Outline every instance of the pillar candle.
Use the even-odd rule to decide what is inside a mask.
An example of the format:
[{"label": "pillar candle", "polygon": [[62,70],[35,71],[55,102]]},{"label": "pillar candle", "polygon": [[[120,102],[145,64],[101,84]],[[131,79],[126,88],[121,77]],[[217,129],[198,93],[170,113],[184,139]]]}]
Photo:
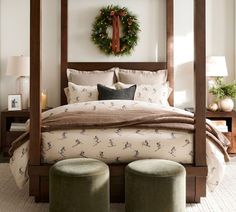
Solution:
[{"label": "pillar candle", "polygon": [[41,95],[41,105],[42,109],[46,109],[47,107],[47,97],[46,92],[42,92]]}]

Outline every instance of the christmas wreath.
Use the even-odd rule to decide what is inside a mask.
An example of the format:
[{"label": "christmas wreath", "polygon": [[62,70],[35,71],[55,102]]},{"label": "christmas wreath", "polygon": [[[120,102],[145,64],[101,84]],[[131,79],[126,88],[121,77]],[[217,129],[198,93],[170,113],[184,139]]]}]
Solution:
[{"label": "christmas wreath", "polygon": [[[100,9],[100,15],[96,17],[95,21],[93,25],[92,33],[91,37],[93,42],[98,46],[100,50],[109,55],[127,55],[131,53],[131,52],[137,44],[138,38],[138,33],[140,29],[136,16],[130,13],[126,7],[122,8],[118,6],[111,6],[113,5]],[[108,27],[112,26],[112,38],[109,37],[108,32]],[[120,37],[120,32],[124,36]],[[120,26],[122,26],[122,33],[120,27]]]}]

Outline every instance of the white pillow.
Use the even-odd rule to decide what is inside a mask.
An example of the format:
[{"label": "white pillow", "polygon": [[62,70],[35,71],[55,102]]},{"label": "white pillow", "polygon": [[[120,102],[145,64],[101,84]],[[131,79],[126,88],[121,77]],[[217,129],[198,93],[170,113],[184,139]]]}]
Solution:
[{"label": "white pillow", "polygon": [[64,88],[64,92],[67,100],[68,105],[70,101],[70,96],[69,87],[65,87],[67,88]]},{"label": "white pillow", "polygon": [[142,70],[133,70],[123,69],[119,68],[118,71],[116,70],[117,81],[120,82],[128,84],[147,85],[153,85],[160,86],[167,81],[167,70],[152,71]]},{"label": "white pillow", "polygon": [[94,101],[98,100],[98,95],[97,86],[83,86],[77,85],[73,83],[69,82],[68,84],[69,92],[68,104],[71,104],[81,102]]},{"label": "white pillow", "polygon": [[71,82],[78,85],[89,86],[95,86],[98,84],[108,85],[112,86],[116,80],[115,72],[117,68],[111,68],[111,69],[104,71],[100,71],[96,70],[92,71],[83,71],[72,69],[67,69],[67,74],[68,82]]},{"label": "white pillow", "polygon": [[[162,84],[162,86],[150,85],[137,85],[134,100],[148,102],[152,103],[156,103],[163,106],[169,106],[169,104],[168,99],[172,91],[172,88],[169,87],[169,82],[165,82],[167,83]],[[126,84],[119,82],[115,84],[115,86],[117,89],[121,89],[126,88],[132,86],[132,84]]]},{"label": "white pillow", "polygon": [[[95,86],[87,86],[77,85],[73,83],[69,82],[68,83],[68,88],[65,88],[64,90],[67,97],[68,104],[71,104],[81,102],[93,101],[97,101],[98,99],[98,94],[97,85]],[[105,85],[110,88],[115,89],[115,86],[109,86]]]}]

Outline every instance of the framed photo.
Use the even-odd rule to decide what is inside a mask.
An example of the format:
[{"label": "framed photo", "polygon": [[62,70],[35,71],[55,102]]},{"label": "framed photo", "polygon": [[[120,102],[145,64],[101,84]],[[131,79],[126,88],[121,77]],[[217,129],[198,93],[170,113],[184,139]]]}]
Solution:
[{"label": "framed photo", "polygon": [[13,111],[22,110],[22,96],[19,94],[10,94],[12,95],[8,95],[8,109],[9,111]]}]

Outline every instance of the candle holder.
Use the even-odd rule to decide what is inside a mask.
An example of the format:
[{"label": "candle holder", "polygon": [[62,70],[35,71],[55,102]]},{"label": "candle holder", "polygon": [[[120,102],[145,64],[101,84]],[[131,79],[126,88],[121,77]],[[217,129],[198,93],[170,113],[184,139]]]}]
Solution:
[{"label": "candle holder", "polygon": [[47,90],[45,89],[43,89],[41,93],[41,106],[42,110],[45,110],[47,107]]}]

